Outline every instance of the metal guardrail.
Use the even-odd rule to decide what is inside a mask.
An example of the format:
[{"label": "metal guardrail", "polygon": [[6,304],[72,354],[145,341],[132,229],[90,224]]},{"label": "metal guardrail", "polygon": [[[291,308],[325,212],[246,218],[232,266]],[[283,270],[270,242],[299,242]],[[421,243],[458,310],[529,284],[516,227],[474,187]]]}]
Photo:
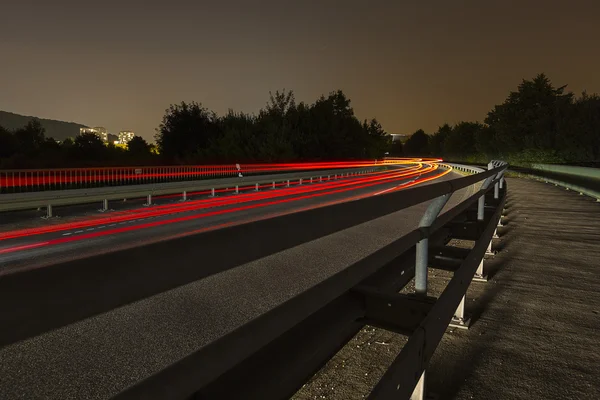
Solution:
[{"label": "metal guardrail", "polygon": [[546,164],[533,164],[531,168],[510,168],[514,171],[526,175],[531,178],[558,186],[578,192],[582,195],[586,195],[600,201],[600,169],[584,167]]},{"label": "metal guardrail", "polygon": [[0,194],[13,193],[65,190],[106,187],[138,185],[236,177],[256,175],[269,175],[277,173],[305,172],[311,171],[356,168],[360,168],[414,162],[435,162],[439,159],[419,159],[386,158],[378,160],[361,160],[353,161],[280,163],[258,164],[189,165],[185,166],[144,166],[122,167],[77,168],[0,170]]},{"label": "metal guardrail", "polygon": [[126,186],[104,187],[81,189],[34,192],[4,194],[0,196],[0,212],[32,209],[46,207],[46,217],[53,217],[53,207],[80,204],[87,204],[96,202],[101,205],[100,211],[108,211],[108,201],[138,198],[146,198],[146,205],[152,205],[153,196],[181,193],[182,200],[186,200],[189,193],[201,191],[211,191],[211,196],[215,196],[215,191],[220,189],[231,188],[236,192],[242,187],[250,186],[256,188],[261,185],[271,184],[275,187],[276,182],[286,182],[288,186],[292,180],[299,184],[325,180],[334,179],[373,172],[383,167],[378,167],[362,168],[338,169],[318,171],[283,173],[271,175],[263,175],[194,181],[172,182]]},{"label": "metal guardrail", "polygon": [[[15,329],[0,331],[0,345],[5,345],[141,299],[333,233],[427,201],[431,202],[418,227],[390,244],[172,365],[120,393],[117,399],[218,399],[222,398],[277,399],[289,397],[304,383],[345,343],[366,324],[382,327],[409,336],[409,340],[370,395],[370,399],[425,399],[425,370],[448,325],[469,328],[465,311],[465,294],[472,280],[485,281],[484,255],[491,252],[491,242],[500,223],[506,196],[503,174],[507,167],[505,163],[493,162],[489,170],[459,178],[281,216],[79,260],[68,261],[52,268],[35,270],[7,276],[0,280],[0,304],[18,304],[22,306],[0,314],[0,325]],[[454,271],[453,277],[439,298],[429,297],[427,287],[427,267]],[[437,215],[455,191],[480,183],[480,188],[466,199],[443,214]],[[472,240],[476,243],[470,251],[447,246],[451,238]],[[414,295],[397,293],[414,278],[418,285]],[[291,226],[295,227],[293,235],[280,235]],[[179,259],[177,268],[171,268],[174,255]],[[201,254],[203,268],[197,268],[197,258]],[[131,286],[122,282],[137,282]]]}]

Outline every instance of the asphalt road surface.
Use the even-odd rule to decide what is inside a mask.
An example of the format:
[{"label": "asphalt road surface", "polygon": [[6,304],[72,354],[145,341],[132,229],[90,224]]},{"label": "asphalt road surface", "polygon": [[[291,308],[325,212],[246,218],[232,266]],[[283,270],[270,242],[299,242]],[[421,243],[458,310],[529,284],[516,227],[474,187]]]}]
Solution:
[{"label": "asphalt road surface", "polygon": [[[24,221],[14,217],[4,219],[11,222],[11,230],[0,233],[0,276],[7,273],[50,265],[69,260],[146,244],[196,232],[263,218],[363,196],[369,196],[399,187],[415,180],[414,176],[404,178],[388,173],[378,174],[300,185],[296,182],[289,187],[264,188],[258,192],[249,189],[236,195],[229,191],[209,200],[206,195],[191,197],[187,203],[178,202],[179,195],[154,200],[156,204],[150,207],[141,206],[142,201],[137,200],[138,208],[93,215],[82,219],[72,215],[65,221],[53,221],[49,224],[38,218],[38,223],[28,229],[15,229]],[[75,208],[63,210],[69,216]],[[434,176],[438,171],[423,176]],[[77,207],[86,211],[90,208],[89,204],[86,208]],[[113,207],[121,205],[112,203]]]},{"label": "asphalt road surface", "polygon": [[[416,227],[428,203],[424,203],[338,232],[121,307],[0,348],[0,397],[10,399],[107,399],[192,354],[208,344],[387,245]],[[5,271],[14,272],[20,269],[44,266],[66,259],[81,257],[158,240],[203,229],[215,229],[224,224],[246,221],[356,197],[377,195],[407,182],[399,180],[351,190],[347,192],[332,192],[319,196],[278,203],[264,199],[249,203],[263,206],[233,211],[240,204],[214,207],[209,210],[228,210],[224,213],[172,222],[173,218],[199,216],[207,211],[192,210],[150,218],[151,222],[170,222],[146,227],[148,219],[140,219],[116,225],[95,225],[87,227],[81,232],[64,230],[36,235],[19,237],[2,241],[2,249],[21,246],[23,250],[4,252],[0,259]],[[29,248],[22,247],[119,228],[119,225],[132,229],[88,238]],[[476,188],[470,187],[453,194],[443,213],[470,195]],[[457,174],[451,173],[439,179],[457,178]],[[3,312],[17,305],[3,304]],[[281,190],[280,194],[291,193],[293,188]],[[277,198],[301,197],[296,194]],[[178,261],[174,254],[173,263]]]}]

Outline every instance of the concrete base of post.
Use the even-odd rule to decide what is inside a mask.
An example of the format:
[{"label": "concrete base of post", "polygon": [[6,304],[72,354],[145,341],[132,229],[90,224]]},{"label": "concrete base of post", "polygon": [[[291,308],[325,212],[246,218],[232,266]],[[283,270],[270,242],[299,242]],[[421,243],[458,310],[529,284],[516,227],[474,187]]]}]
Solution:
[{"label": "concrete base of post", "polygon": [[484,269],[484,259],[482,259],[474,276],[472,280],[472,281],[479,282],[487,282],[489,277],[485,274]]},{"label": "concrete base of post", "polygon": [[491,239],[486,250],[485,255],[486,256],[494,256],[496,254],[492,249],[492,241]]},{"label": "concrete base of post", "polygon": [[449,325],[449,327],[457,328],[462,329],[468,329],[470,324],[470,318],[466,318],[465,309],[466,295],[462,297],[462,298]]}]

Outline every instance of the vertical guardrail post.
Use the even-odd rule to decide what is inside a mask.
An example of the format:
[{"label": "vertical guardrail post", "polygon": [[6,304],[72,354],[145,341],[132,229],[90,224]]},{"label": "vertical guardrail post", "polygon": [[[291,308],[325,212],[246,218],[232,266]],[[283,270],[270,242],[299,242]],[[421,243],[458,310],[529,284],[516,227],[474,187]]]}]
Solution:
[{"label": "vertical guardrail post", "polygon": [[424,400],[426,399],[425,395],[426,371],[424,370],[421,375],[421,376],[410,397],[410,400]]},{"label": "vertical guardrail post", "polygon": [[465,311],[466,293],[462,298],[449,325],[451,327],[459,328],[464,329],[468,329],[470,324],[470,320],[465,317]]},{"label": "vertical guardrail post", "polygon": [[255,191],[258,192],[259,190],[259,183],[256,183],[255,187]]},{"label": "vertical guardrail post", "polygon": [[272,189],[275,189],[276,188],[276,184],[273,180],[272,187]]},{"label": "vertical guardrail post", "polygon": [[286,187],[288,187],[289,189],[290,185],[290,181],[288,178]]},{"label": "vertical guardrail post", "polygon": [[302,178],[299,178],[299,185],[302,185]]},{"label": "vertical guardrail post", "polygon": [[211,191],[211,196],[209,197],[215,197],[215,188],[212,188]]},{"label": "vertical guardrail post", "polygon": [[[485,200],[485,194],[483,194],[478,200],[477,220],[479,221],[483,221],[484,220]],[[481,187],[483,190],[488,188],[490,184],[493,179],[492,175],[485,180]]]},{"label": "vertical guardrail post", "polygon": [[147,202],[143,205],[146,206],[151,206],[152,204],[152,196],[153,195],[149,194],[147,196]]},{"label": "vertical guardrail post", "polygon": [[187,192],[185,191],[184,190],[182,196],[182,200],[183,202],[187,201]]},{"label": "vertical guardrail post", "polygon": [[102,208],[98,211],[103,212],[109,211],[108,210],[108,200],[106,199],[105,198],[102,202]]},{"label": "vertical guardrail post", "polygon": [[425,212],[419,224],[419,227],[425,237],[418,242],[416,246],[415,275],[415,291],[417,295],[427,296],[427,274],[429,249],[428,246],[428,229],[433,223],[451,196],[451,192],[437,198],[432,201]]},{"label": "vertical guardrail post", "polygon": [[45,218],[52,218],[53,216],[53,212],[51,203],[46,206],[46,214]]},{"label": "vertical guardrail post", "polygon": [[239,186],[237,185],[236,184],[234,194],[239,194]]}]

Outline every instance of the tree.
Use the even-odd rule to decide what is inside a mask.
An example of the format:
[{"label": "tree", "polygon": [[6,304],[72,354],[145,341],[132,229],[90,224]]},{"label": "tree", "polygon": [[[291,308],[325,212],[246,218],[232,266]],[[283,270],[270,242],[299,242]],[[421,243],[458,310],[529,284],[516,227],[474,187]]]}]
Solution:
[{"label": "tree", "polygon": [[146,157],[150,155],[150,145],[146,141],[146,140],[139,136],[134,136],[127,144],[127,151],[132,155],[136,157]]},{"label": "tree", "polygon": [[0,158],[7,158],[12,156],[17,153],[18,143],[16,137],[11,132],[4,128],[5,127],[0,126]]},{"label": "tree", "polygon": [[479,131],[483,129],[482,125],[476,122],[461,122],[452,128],[444,142],[444,154],[458,160],[465,160],[476,153],[476,136]]},{"label": "tree", "polygon": [[18,151],[23,154],[31,155],[41,147],[45,140],[45,130],[37,118],[34,118],[29,121],[25,127],[16,130],[14,134],[17,141]]},{"label": "tree", "polygon": [[73,156],[85,165],[99,164],[103,160],[107,159],[109,153],[107,148],[101,138],[95,134],[91,133],[86,133],[76,137],[73,148]]},{"label": "tree", "polygon": [[216,114],[201,106],[201,104],[195,102],[187,103],[183,102],[178,105],[172,105],[167,110],[159,127],[155,136],[159,152],[164,159],[169,162],[198,161],[202,161],[197,159],[191,159],[193,154],[197,158],[207,148],[211,141],[217,139],[220,134]]},{"label": "tree", "polygon": [[413,133],[404,145],[404,151],[405,155],[415,157],[423,157],[429,155],[429,136],[422,130],[420,129]]},{"label": "tree", "polygon": [[430,139],[430,152],[432,156],[437,157],[443,157],[446,155],[445,150],[445,143],[448,137],[452,133],[452,129],[447,123],[442,126],[440,126]]},{"label": "tree", "polygon": [[495,133],[495,138],[503,153],[517,153],[526,148],[541,150],[551,150],[556,148],[556,140],[564,126],[564,121],[573,97],[572,93],[565,93],[566,86],[555,88],[544,74],[539,74],[532,80],[523,80],[516,92],[511,92],[503,104],[495,106],[493,110],[489,112],[485,122]]}]

